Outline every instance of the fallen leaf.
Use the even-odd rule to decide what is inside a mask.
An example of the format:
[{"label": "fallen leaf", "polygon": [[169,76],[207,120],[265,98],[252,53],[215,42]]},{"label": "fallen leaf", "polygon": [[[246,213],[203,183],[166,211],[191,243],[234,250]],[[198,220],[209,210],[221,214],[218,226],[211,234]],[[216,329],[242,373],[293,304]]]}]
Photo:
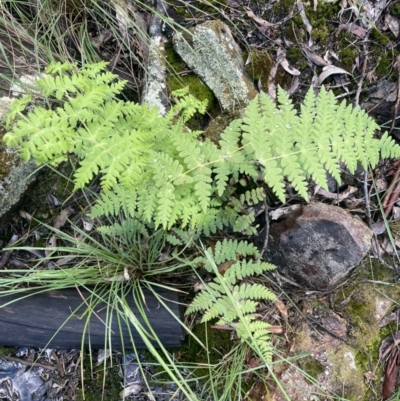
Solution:
[{"label": "fallen leaf", "polygon": [[361,39],[365,38],[367,34],[367,30],[359,25],[358,24],[350,23],[344,23],[346,24],[342,24],[339,26],[337,34],[338,34],[343,30],[347,31],[347,32],[351,33]]},{"label": "fallen leaf", "polygon": [[392,210],[392,213],[393,217],[395,220],[400,219],[400,207],[396,206],[394,206]]},{"label": "fallen leaf", "polygon": [[55,218],[54,224],[54,228],[59,229],[64,226],[68,218],[74,211],[71,207],[66,207],[68,208],[63,209],[59,215]]},{"label": "fallen leaf", "polygon": [[342,201],[358,191],[359,190],[355,187],[349,186],[348,187],[345,191],[338,193],[333,193],[323,189],[319,187],[317,189],[314,194],[320,195],[327,199],[331,199],[337,203]]},{"label": "fallen leaf", "polygon": [[390,399],[394,392],[396,386],[397,378],[399,370],[399,351],[397,348],[393,348],[390,355],[386,368],[384,380],[382,388],[382,396],[384,400]]},{"label": "fallen leaf", "polygon": [[385,253],[389,255],[393,255],[394,251],[393,247],[389,240],[386,238],[385,237],[381,244],[381,247]]},{"label": "fallen leaf", "polygon": [[301,1],[302,0],[296,0],[296,4],[300,15],[304,24],[309,35],[308,47],[309,46],[310,48],[313,44],[312,33],[312,26],[306,15],[304,7]]},{"label": "fallen leaf", "polygon": [[383,234],[386,230],[386,226],[384,221],[383,220],[379,220],[375,222],[374,222],[371,227],[374,233],[377,235]]},{"label": "fallen leaf", "polygon": [[288,322],[288,314],[287,309],[285,305],[281,300],[278,299],[274,301],[274,303],[277,308],[281,314],[287,324]]},{"label": "fallen leaf", "polygon": [[323,72],[319,75],[318,80],[318,84],[321,85],[324,80],[331,75],[336,74],[345,74],[352,75],[352,74],[345,70],[341,68],[330,65],[323,68]]},{"label": "fallen leaf", "polygon": [[92,231],[94,224],[94,220],[89,218],[85,216],[83,218],[82,216],[83,229],[88,232]]},{"label": "fallen leaf", "polygon": [[384,178],[379,178],[375,180],[375,185],[377,192],[381,192],[387,190],[388,186],[387,180]]},{"label": "fallen leaf", "polygon": [[385,17],[385,24],[387,24],[387,25],[396,38],[399,36],[400,26],[399,20],[395,17],[389,14],[386,14]]},{"label": "fallen leaf", "polygon": [[27,212],[23,210],[20,210],[19,213],[20,217],[21,217],[29,221],[33,220],[32,219],[32,215],[31,215]]},{"label": "fallen leaf", "polygon": [[291,213],[292,212],[301,208],[301,205],[299,204],[295,204],[287,207],[281,207],[275,210],[269,212],[269,216],[271,219],[272,220],[278,220],[278,219]]},{"label": "fallen leaf", "polygon": [[261,18],[256,16],[250,8],[246,7],[245,8],[246,12],[249,18],[250,17],[252,19],[259,25],[264,29],[270,28],[275,26],[278,24],[271,23]]},{"label": "fallen leaf", "polygon": [[330,64],[326,61],[320,56],[310,51],[303,47],[303,49],[302,49],[306,56],[309,61],[318,66],[326,66]]},{"label": "fallen leaf", "polygon": [[294,76],[296,76],[300,75],[300,71],[296,69],[289,66],[289,63],[286,58],[282,60],[280,64],[283,68],[285,71]]},{"label": "fallen leaf", "polygon": [[295,76],[292,83],[290,88],[287,91],[288,95],[291,96],[295,93],[296,93],[300,86],[300,81],[298,77],[296,76]]},{"label": "fallen leaf", "polygon": [[55,235],[52,235],[47,242],[46,251],[45,249],[45,254],[46,256],[50,255],[53,251],[52,249],[47,249],[50,248],[55,248],[57,245],[57,239]]},{"label": "fallen leaf", "polygon": [[[283,48],[278,48],[277,53],[276,66],[281,65],[284,70],[290,74],[294,76],[296,76],[300,75],[300,71],[297,70],[297,69],[289,67],[289,63],[286,58],[286,52]],[[271,72],[270,74],[270,80],[271,78]]]}]

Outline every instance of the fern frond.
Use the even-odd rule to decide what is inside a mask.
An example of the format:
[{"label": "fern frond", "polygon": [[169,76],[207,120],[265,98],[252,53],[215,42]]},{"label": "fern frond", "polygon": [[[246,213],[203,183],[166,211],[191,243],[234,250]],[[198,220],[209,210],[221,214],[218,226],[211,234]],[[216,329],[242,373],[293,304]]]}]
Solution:
[{"label": "fern frond", "polygon": [[[322,187],[327,188],[326,171],[340,182],[339,162],[343,163],[353,172],[359,163],[364,167],[376,165],[380,157],[400,157],[400,148],[385,133],[379,141],[374,136],[378,126],[365,112],[342,103],[338,105],[333,95],[322,87],[317,97],[311,88],[297,114],[292,101],[280,87],[277,105],[263,92],[249,103],[242,118],[233,121],[222,133],[218,146],[208,140],[202,140],[199,132],[187,132],[183,124],[196,112],[204,112],[205,104],[195,99],[186,88],[176,93],[177,102],[165,117],[159,118],[157,109],[119,100],[117,96],[125,84],[107,70],[105,62],[78,68],[73,64],[52,64],[47,70],[50,75],[39,80],[38,84],[44,94],[62,99],[63,105],[50,111],[39,107],[25,117],[21,110],[30,100],[17,101],[7,121],[9,126],[14,117],[18,120],[4,137],[6,144],[19,146],[20,154],[26,161],[33,157],[38,164],[47,163],[54,165],[74,154],[80,161],[74,179],[76,188],[82,188],[98,173],[103,192],[114,191],[120,186],[137,194],[135,215],[143,221],[168,228],[174,226],[194,228],[208,236],[229,225],[235,232],[255,233],[254,215],[244,213],[244,204],[255,204],[261,202],[264,196],[260,188],[246,191],[238,200],[235,196],[235,185],[245,175],[255,183],[261,179],[272,189],[281,201],[285,201],[287,181],[302,197],[307,198],[308,179],[312,179]],[[104,213],[116,212],[117,203],[113,201],[109,206],[104,203]]]},{"label": "fern frond", "polygon": [[[379,146],[381,156],[383,159],[388,158],[399,158],[400,156],[400,145],[396,144],[393,138],[389,136],[389,135],[386,131],[383,136],[381,138],[377,147]],[[377,163],[376,159],[372,161],[370,162],[373,166]],[[374,164],[371,162],[375,162]]]}]

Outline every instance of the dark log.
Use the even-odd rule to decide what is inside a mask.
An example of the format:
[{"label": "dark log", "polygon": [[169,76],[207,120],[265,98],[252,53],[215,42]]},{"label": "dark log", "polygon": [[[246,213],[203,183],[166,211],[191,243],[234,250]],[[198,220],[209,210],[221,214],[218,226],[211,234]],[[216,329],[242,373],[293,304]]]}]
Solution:
[{"label": "dark log", "polygon": [[[7,305],[6,304],[21,297],[21,294],[0,297],[0,344],[10,346],[21,346],[67,348],[80,348],[87,317],[82,315],[88,307],[83,302],[82,296],[87,300],[90,296],[90,292],[86,290],[67,289],[65,290],[51,291],[29,296]],[[145,296],[146,316],[154,330],[165,347],[179,347],[183,338],[182,328],[174,317],[163,307],[159,303],[151,292],[143,289]],[[132,324],[127,325],[116,312],[112,313],[111,330],[107,335],[108,347],[122,349],[122,343],[126,349],[132,349],[130,331],[136,347],[145,348],[146,346]],[[105,348],[106,332],[105,322],[110,322],[110,316],[107,320],[107,307],[104,302],[96,306],[85,334],[84,343],[86,347],[97,348]],[[180,311],[177,293],[163,289],[157,289],[157,293],[161,296],[175,316],[180,317]],[[135,316],[143,323],[141,316],[131,294],[125,299]]]}]

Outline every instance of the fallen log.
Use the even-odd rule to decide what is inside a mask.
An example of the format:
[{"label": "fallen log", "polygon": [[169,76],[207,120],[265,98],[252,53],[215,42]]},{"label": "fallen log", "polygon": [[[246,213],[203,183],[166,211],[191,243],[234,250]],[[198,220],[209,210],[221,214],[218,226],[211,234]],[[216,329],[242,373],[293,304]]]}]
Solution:
[{"label": "fallen log", "polygon": [[[121,315],[107,307],[106,303],[102,302],[95,307],[90,314],[89,325],[87,321],[87,316],[82,314],[89,308],[83,300],[89,299],[91,293],[83,289],[67,289],[63,290],[50,291],[32,295],[18,300],[22,294],[8,295],[0,298],[0,344],[7,346],[22,346],[68,348],[81,348],[82,336],[86,347],[97,348],[105,348],[105,340],[108,347],[122,349],[122,344],[127,349],[132,349],[131,336],[137,348],[146,348],[145,344],[133,325],[125,322]],[[149,290],[143,290],[145,297],[144,301],[147,318],[164,347],[179,347],[183,338],[182,327],[166,308],[160,305],[154,295]],[[179,318],[180,314],[177,293],[164,289],[157,289],[157,293],[165,302],[172,313]],[[143,320],[130,293],[125,299],[136,318],[143,324]]]}]

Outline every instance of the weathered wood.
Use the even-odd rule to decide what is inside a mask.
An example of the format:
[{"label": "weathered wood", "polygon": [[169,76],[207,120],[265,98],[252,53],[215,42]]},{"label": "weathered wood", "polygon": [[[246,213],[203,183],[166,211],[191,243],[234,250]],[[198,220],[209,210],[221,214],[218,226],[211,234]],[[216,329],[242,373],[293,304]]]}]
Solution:
[{"label": "weathered wood", "polygon": [[[69,289],[65,290],[53,291],[33,295],[4,306],[7,303],[20,297],[20,294],[0,298],[0,345],[42,347],[49,346],[59,348],[80,348],[83,334],[86,323],[86,317],[81,315],[88,308],[83,302],[82,297],[76,289]],[[177,321],[165,308],[161,306],[149,291],[144,289],[147,318],[165,347],[179,347],[183,338],[182,328]],[[111,329],[107,335],[108,347],[121,348],[123,342],[126,349],[132,348],[129,330],[137,348],[145,348],[145,344],[133,326],[125,324],[115,311],[111,318]],[[107,315],[107,307],[106,303],[100,303],[95,309],[91,315],[84,339],[85,345],[94,348],[104,348],[106,332],[105,322],[110,323],[110,319]],[[178,317],[180,313],[177,294],[171,291],[160,289],[156,291],[166,302],[171,311]],[[143,323],[137,308],[131,295],[126,300],[135,316]],[[86,290],[79,290],[85,299],[89,298],[90,292]]]}]

